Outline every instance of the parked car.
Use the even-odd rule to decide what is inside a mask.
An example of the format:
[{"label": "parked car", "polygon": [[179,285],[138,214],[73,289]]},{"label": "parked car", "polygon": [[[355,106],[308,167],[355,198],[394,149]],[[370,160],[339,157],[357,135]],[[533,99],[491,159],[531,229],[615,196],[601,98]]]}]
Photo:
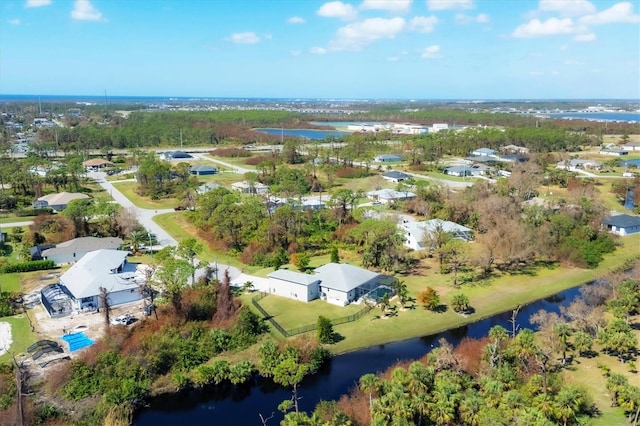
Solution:
[{"label": "parked car", "polygon": [[111,324],[114,325],[123,325],[127,326],[137,321],[136,317],[130,314],[123,314],[125,315],[118,316],[111,320]]}]

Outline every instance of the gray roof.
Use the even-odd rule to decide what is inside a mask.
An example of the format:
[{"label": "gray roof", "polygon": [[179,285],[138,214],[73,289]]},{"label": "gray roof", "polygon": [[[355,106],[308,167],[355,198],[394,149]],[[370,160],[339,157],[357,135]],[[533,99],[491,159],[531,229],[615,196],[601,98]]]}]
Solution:
[{"label": "gray roof", "polygon": [[316,277],[320,278],[322,287],[348,292],[368,282],[378,278],[379,274],[370,271],[365,269],[346,264],[333,263],[329,263],[315,269]]},{"label": "gray roof", "polygon": [[622,215],[617,215],[606,218],[602,220],[602,224],[603,223],[610,226],[615,226],[621,228],[628,228],[640,226],[640,216],[633,216],[625,214],[620,214]]},{"label": "gray roof", "polygon": [[286,269],[279,269],[267,275],[269,278],[273,278],[298,284],[307,286],[319,281],[321,280],[317,276],[288,270]]},{"label": "gray roof", "polygon": [[107,237],[103,238],[93,237],[81,237],[58,244],[53,248],[42,251],[42,255],[46,257],[70,253],[84,253],[96,250],[105,249],[119,249],[123,244],[123,240],[116,237]]},{"label": "gray roof", "polygon": [[[125,264],[128,252],[119,250],[96,250],[86,254],[66,272],[60,277],[60,281],[76,299],[100,295],[100,287],[104,287],[109,293],[127,290],[137,290],[143,279],[141,274],[136,275],[136,264]],[[119,272],[118,269],[124,263],[123,267]]]},{"label": "gray roof", "polygon": [[217,171],[217,168],[213,166],[207,165],[193,165],[195,166],[191,166],[189,170],[192,172],[212,171]]},{"label": "gray roof", "polygon": [[65,205],[74,200],[79,199],[84,199],[91,198],[87,195],[82,193],[76,193],[63,192],[59,193],[55,193],[46,195],[41,197],[36,200],[41,201],[46,201],[50,205]]},{"label": "gray roof", "polygon": [[398,171],[389,171],[382,174],[383,177],[386,177],[394,179],[407,179],[411,178],[411,176],[405,173]]},{"label": "gray roof", "polygon": [[404,199],[413,198],[417,195],[415,193],[408,191],[398,191],[391,189],[382,189],[380,190],[376,190],[367,192],[367,197],[378,197],[378,199],[392,200],[399,199]]}]

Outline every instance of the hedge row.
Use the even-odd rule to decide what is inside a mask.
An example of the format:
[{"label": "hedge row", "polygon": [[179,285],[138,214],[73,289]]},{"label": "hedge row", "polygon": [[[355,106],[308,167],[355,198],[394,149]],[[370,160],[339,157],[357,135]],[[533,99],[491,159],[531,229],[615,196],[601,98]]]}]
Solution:
[{"label": "hedge row", "polygon": [[36,261],[30,261],[12,264],[6,265],[0,269],[2,273],[26,272],[41,270],[51,269],[55,268],[55,263],[51,260],[38,260]]}]

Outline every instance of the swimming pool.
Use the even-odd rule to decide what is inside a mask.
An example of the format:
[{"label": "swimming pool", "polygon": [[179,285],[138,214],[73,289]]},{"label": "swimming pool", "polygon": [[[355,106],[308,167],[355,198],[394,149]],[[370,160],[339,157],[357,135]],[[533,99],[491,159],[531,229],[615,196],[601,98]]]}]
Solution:
[{"label": "swimming pool", "polygon": [[95,342],[87,337],[84,332],[76,332],[78,333],[67,334],[61,337],[65,341],[69,344],[69,349],[71,352],[82,349],[89,346],[93,345]]}]

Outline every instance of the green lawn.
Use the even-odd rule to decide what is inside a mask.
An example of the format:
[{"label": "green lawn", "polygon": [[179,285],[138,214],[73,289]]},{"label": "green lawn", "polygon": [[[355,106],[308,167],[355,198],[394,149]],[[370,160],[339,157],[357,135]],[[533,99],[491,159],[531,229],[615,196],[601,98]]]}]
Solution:
[{"label": "green lawn", "polygon": [[2,292],[15,292],[20,291],[20,274],[16,273],[9,274],[0,274],[0,288]]},{"label": "green lawn", "polygon": [[162,209],[173,208],[181,203],[176,198],[169,198],[158,200],[152,200],[147,197],[142,197],[135,192],[136,182],[116,182],[112,184],[120,191],[133,203],[138,207],[149,209]]},{"label": "green lawn", "polygon": [[24,352],[29,346],[37,341],[38,337],[32,330],[28,319],[24,313],[10,317],[6,317],[0,318],[0,322],[8,322],[11,326],[12,339],[13,341],[7,353],[0,356],[0,363],[10,362],[12,360],[12,356]]},{"label": "green lawn", "polygon": [[[225,157],[215,156],[208,154],[204,156],[206,157],[214,159],[230,164],[238,166],[242,168],[254,170],[256,166],[246,164],[246,160],[252,157]],[[207,162],[208,165],[213,165],[220,170],[227,171],[233,171],[232,169],[218,163],[211,162]]]}]

